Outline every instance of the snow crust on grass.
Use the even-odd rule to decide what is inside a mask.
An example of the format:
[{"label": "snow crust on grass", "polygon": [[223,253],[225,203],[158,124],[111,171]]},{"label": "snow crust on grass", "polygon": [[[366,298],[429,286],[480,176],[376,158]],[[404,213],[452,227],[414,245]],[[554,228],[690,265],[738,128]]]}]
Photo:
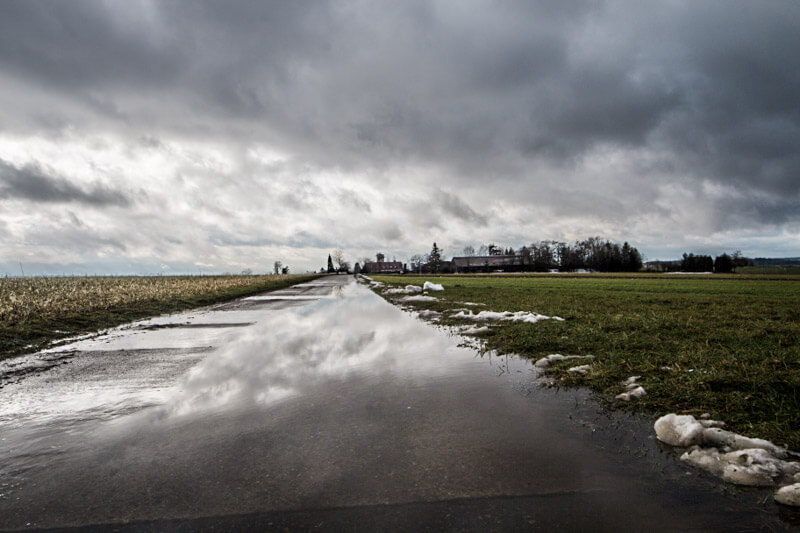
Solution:
[{"label": "snow crust on grass", "polygon": [[438,299],[434,297],[430,296],[422,295],[415,295],[413,296],[407,296],[399,299],[400,301],[407,302],[429,302],[438,301]]},{"label": "snow crust on grass", "polygon": [[405,289],[401,288],[391,288],[383,291],[382,290],[382,294],[408,294],[408,293]]},{"label": "snow crust on grass", "polygon": [[592,359],[595,357],[592,355],[570,355],[566,356],[561,354],[552,354],[545,357],[538,359],[534,364],[535,367],[542,369],[549,367],[552,362],[556,361],[578,359]]},{"label": "snow crust on grass", "polygon": [[563,321],[563,318],[555,316],[552,317],[535,313],[520,311],[515,313],[507,311],[503,312],[486,311],[482,311],[476,314],[463,312],[453,315],[453,318],[461,318],[476,321],[493,321],[497,320],[520,321],[530,323],[535,323],[541,320],[545,320],[549,319]]},{"label": "snow crust on grass", "polygon": [[430,281],[425,281],[423,285],[423,290],[426,291],[444,291],[444,287],[442,285],[429,282]]},{"label": "snow crust on grass", "polygon": [[485,306],[487,305],[483,303],[465,302],[458,302],[459,304],[469,306]]},{"label": "snow crust on grass", "polygon": [[637,399],[647,395],[646,390],[636,382],[642,377],[640,376],[631,376],[621,383],[626,391],[615,396],[615,399],[625,401],[629,401],[632,399]]},{"label": "snow crust on grass", "polygon": [[477,326],[472,326],[461,330],[460,333],[462,335],[475,335],[491,331],[490,328],[486,326],[479,327]]},{"label": "snow crust on grass", "polygon": [[573,373],[577,373],[584,374],[588,373],[591,369],[591,365],[585,364],[587,365],[581,365],[569,368],[567,371]]},{"label": "snow crust on grass", "polygon": [[392,288],[384,290],[382,294],[411,294],[420,293],[423,291],[422,287],[414,285],[407,285],[403,288]]},{"label": "snow crust on grass", "polygon": [[632,399],[637,399],[642,397],[646,395],[646,390],[641,386],[637,385],[632,388],[626,392],[617,395],[615,398],[624,401],[629,401]]}]

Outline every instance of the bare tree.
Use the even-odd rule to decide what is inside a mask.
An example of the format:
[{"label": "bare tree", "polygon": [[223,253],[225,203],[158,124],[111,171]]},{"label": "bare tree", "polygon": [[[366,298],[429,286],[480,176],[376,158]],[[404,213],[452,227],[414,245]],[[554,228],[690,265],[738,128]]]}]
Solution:
[{"label": "bare tree", "polygon": [[281,273],[282,263],[281,261],[275,261],[273,265],[273,272],[276,276],[277,275]]},{"label": "bare tree", "polygon": [[421,270],[422,265],[426,263],[428,259],[426,255],[420,254],[416,254],[409,257],[409,262],[412,268],[412,271],[417,272]]},{"label": "bare tree", "polygon": [[464,247],[462,252],[464,256],[474,256],[475,254],[475,249],[472,245],[468,245]]},{"label": "bare tree", "polygon": [[347,272],[350,267],[349,263],[344,259],[344,255],[342,250],[337,249],[331,254],[333,261],[336,265],[337,269],[337,272]]}]

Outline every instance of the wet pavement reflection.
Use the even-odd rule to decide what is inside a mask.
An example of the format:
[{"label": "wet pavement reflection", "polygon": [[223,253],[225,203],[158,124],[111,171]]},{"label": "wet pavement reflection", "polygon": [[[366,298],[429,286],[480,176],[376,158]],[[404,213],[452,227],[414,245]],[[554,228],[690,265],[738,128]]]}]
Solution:
[{"label": "wet pavement reflection", "polygon": [[656,444],[648,422],[631,415],[604,412],[585,392],[538,388],[532,362],[514,357],[492,357],[458,345],[460,340],[399,310],[345,276],[330,276],[314,282],[197,311],[139,322],[61,348],[56,352],[19,359],[0,368],[0,527],[9,529],[121,524],[140,530],[299,527],[393,529],[532,529],[558,526],[599,530],[716,530],[779,529],[791,526],[794,516],[764,498],[764,491],[730,491],[709,477],[681,466],[671,451]]}]

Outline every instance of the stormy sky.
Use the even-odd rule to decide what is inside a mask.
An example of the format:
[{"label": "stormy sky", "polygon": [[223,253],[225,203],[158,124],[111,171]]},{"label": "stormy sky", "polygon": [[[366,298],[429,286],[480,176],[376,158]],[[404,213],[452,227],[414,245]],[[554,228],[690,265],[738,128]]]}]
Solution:
[{"label": "stormy sky", "polygon": [[403,1],[268,2],[258,1],[68,1],[6,0],[0,3],[0,274],[37,273],[116,273],[265,271],[278,259],[297,272],[324,267],[328,252],[340,247],[351,261],[380,251],[399,260],[428,251],[435,240],[448,258],[469,244],[495,243],[515,247],[545,239],[572,241],[592,236],[632,242],[649,259],[677,258],[684,250],[713,254],[740,249],[748,256],[800,256],[800,3],[792,2]]}]

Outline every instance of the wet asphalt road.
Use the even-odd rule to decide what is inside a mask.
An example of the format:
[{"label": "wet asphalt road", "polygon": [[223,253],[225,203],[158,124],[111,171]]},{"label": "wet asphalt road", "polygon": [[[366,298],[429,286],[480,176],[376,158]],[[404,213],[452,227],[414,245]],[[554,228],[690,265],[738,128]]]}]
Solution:
[{"label": "wet asphalt road", "polygon": [[545,389],[535,385],[536,375],[530,361],[478,355],[450,335],[389,304],[343,275],[205,309],[136,323],[60,348],[58,352],[19,359],[0,366],[0,529],[53,528],[117,529],[151,531],[274,529],[371,530],[534,530],[558,527],[575,530],[782,530],[798,523],[796,515],[772,503],[769,491],[734,491],[711,478],[682,466],[673,452],[653,440],[650,423],[629,415],[605,412],[583,392]]}]

